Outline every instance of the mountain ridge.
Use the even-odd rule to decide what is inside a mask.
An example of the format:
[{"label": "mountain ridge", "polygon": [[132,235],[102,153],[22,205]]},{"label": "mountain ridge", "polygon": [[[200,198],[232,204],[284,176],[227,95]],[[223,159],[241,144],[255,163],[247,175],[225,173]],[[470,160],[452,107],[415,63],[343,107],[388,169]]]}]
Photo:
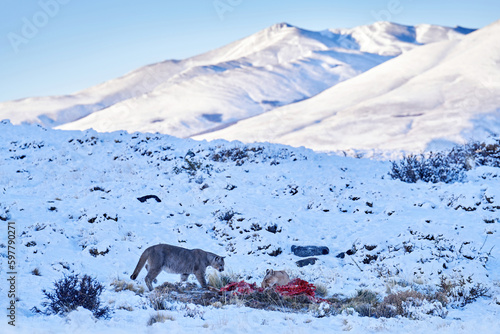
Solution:
[{"label": "mountain ridge", "polygon": [[[484,139],[488,135],[500,133],[500,98],[500,87],[496,78],[500,73],[499,65],[500,53],[497,41],[500,34],[500,20],[463,38],[425,45],[398,56],[347,81],[340,83],[305,101],[275,109],[269,113],[244,121],[220,131],[195,138],[200,139],[224,138],[230,140],[277,142],[294,146],[304,146],[318,150],[348,150],[352,148],[364,150],[395,150],[420,151],[442,148],[441,144],[446,141],[450,143],[464,142],[469,139]],[[481,115],[485,117],[484,121],[477,120]],[[480,124],[472,125],[473,121]]]},{"label": "mountain ridge", "polygon": [[[249,36],[203,54],[182,60],[169,60],[145,66],[120,77],[69,95],[52,97],[40,97],[0,103],[0,118],[8,118],[15,124],[26,122],[64,129],[79,129],[94,128],[100,131],[111,131],[118,130],[160,132],[185,137],[228,126],[242,119],[265,113],[277,107],[309,98],[338,83],[344,81],[386,61],[392,57],[361,51],[364,41],[359,42],[349,36],[358,30],[354,27],[350,32],[314,31],[305,30],[286,23],[278,23]],[[380,23],[385,27],[412,30],[412,27],[388,23]],[[453,28],[440,28],[452,34]],[[399,47],[404,53],[408,43],[404,42],[405,48]],[[359,29],[369,30],[368,26]]]}]

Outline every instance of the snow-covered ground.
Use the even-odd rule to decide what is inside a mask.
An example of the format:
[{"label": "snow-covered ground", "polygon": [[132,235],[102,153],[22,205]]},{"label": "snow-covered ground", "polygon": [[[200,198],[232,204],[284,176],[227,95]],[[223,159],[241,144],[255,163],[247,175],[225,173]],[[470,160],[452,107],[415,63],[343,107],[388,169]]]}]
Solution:
[{"label": "snow-covered ground", "polygon": [[[0,124],[0,217],[3,230],[0,242],[1,308],[7,312],[7,222],[15,222],[18,303],[15,329],[8,325],[5,312],[0,323],[1,333],[157,333],[213,333],[326,333],[348,331],[356,333],[498,333],[500,326],[500,172],[499,168],[481,167],[468,171],[465,182],[448,184],[406,183],[390,178],[390,162],[336,156],[274,144],[245,144],[225,141],[201,142],[157,134],[116,132],[108,133],[48,130],[36,125],[15,126],[3,120]],[[226,257],[226,270],[250,282],[260,283],[267,268],[285,269],[290,275],[327,288],[328,295],[352,296],[359,289],[370,289],[382,298],[391,292],[413,289],[426,293],[435,291],[442,277],[451,281],[466,280],[466,288],[478,284],[488,289],[488,296],[462,307],[458,301],[449,301],[444,319],[416,309],[416,320],[400,317],[379,319],[360,316],[350,310],[320,318],[314,310],[295,313],[259,310],[236,305],[204,307],[192,304],[172,304],[169,311],[161,311],[171,319],[148,327],[147,321],[156,313],[148,302],[147,293],[137,295],[131,291],[115,292],[110,284],[116,279],[127,281],[145,247],[159,243],[168,243],[188,248],[201,248]],[[107,287],[100,300],[113,310],[109,320],[94,320],[88,310],[81,309],[66,316],[33,314],[30,309],[42,306],[44,289],[51,290],[55,281],[70,273],[90,274]],[[331,253],[319,256],[316,264],[299,268],[295,263],[299,258],[291,253],[291,245],[326,245]],[[178,282],[179,275],[161,273],[158,281]],[[138,202],[137,197],[156,194],[162,201]],[[231,220],[221,220],[221,214],[235,212]],[[144,285],[144,269],[136,284]],[[349,250],[355,250],[354,255],[336,256]],[[92,257],[90,250],[103,253]]]}]

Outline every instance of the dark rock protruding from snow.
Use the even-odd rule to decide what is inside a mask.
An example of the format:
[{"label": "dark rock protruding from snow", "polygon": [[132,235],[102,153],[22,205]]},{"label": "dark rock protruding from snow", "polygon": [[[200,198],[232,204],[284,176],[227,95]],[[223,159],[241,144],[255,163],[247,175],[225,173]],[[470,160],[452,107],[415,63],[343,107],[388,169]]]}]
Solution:
[{"label": "dark rock protruding from snow", "polygon": [[296,261],[297,266],[299,267],[303,267],[309,265],[313,265],[318,259],[314,257],[310,257],[312,258],[303,259],[303,260]]},{"label": "dark rock protruding from snow", "polygon": [[292,245],[291,250],[295,256],[305,257],[319,255],[325,255],[329,254],[329,250],[328,247],[324,246],[298,246]]},{"label": "dark rock protruding from snow", "polygon": [[158,202],[161,202],[160,198],[158,196],[154,195],[148,195],[141,197],[137,198],[139,201],[143,203],[144,202],[148,200],[149,199],[154,199]]}]

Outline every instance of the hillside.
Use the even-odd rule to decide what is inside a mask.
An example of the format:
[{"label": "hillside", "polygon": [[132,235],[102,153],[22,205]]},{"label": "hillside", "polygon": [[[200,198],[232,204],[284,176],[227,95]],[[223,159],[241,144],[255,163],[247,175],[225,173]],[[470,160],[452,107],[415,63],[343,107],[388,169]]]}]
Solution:
[{"label": "hillside", "polygon": [[[219,141],[208,143],[157,134],[116,132],[108,133],[49,130],[36,125],[15,126],[4,120],[0,125],[0,220],[14,226],[18,300],[16,333],[78,332],[82,330],[111,333],[159,331],[187,332],[202,331],[236,333],[248,331],[266,333],[297,331],[322,332],[353,330],[358,332],[419,333],[423,332],[462,333],[472,332],[493,333],[497,330],[500,309],[499,168],[479,167],[467,172],[464,182],[448,184],[406,183],[389,178],[390,163],[315,153],[311,150],[266,143],[249,145]],[[438,292],[443,282],[450,285],[449,295],[440,301],[414,300],[405,306],[406,317],[377,318],[362,316],[363,309],[353,305],[335,311],[326,303],[293,312],[280,305],[276,311],[216,303],[205,306],[166,299],[162,312],[167,320],[148,327],[147,321],[156,313],[146,292],[135,293],[144,283],[145,270],[134,283],[128,279],[144,248],[157,243],[168,243],[189,248],[201,248],[226,257],[226,273],[236,278],[259,284],[267,269],[284,269],[293,277],[297,277],[327,289],[326,299],[345,298],[367,290],[382,301],[385,297],[409,290],[428,295]],[[32,307],[42,308],[43,289],[52,290],[54,282],[69,274],[91,274],[107,288],[100,298],[112,311],[110,320],[94,320],[89,310],[79,309],[66,316],[34,314]],[[295,264],[300,258],[291,252],[291,245],[329,247],[329,254],[317,256],[316,264],[300,267]],[[7,268],[8,249],[5,238],[0,244],[0,268]],[[179,275],[161,273],[155,286],[179,281]],[[117,280],[132,284],[131,290],[116,291]],[[161,201],[149,200],[140,203],[136,198],[155,194]],[[1,333],[13,332],[5,320],[0,323]],[[7,296],[7,281],[2,279],[0,295]],[[188,282],[197,283],[192,275]]]},{"label": "hillside", "polygon": [[461,39],[435,43],[416,48],[384,63],[356,77],[341,83],[307,100],[279,108],[267,113],[241,122],[222,130],[194,138],[209,139],[221,138],[246,142],[267,141],[295,146],[305,146],[319,151],[377,150],[381,151],[396,150],[415,152],[449,147],[451,143],[463,142],[471,139],[484,140],[491,135],[500,133],[500,83],[497,79],[500,75],[500,20]]},{"label": "hillside", "polygon": [[0,119],[10,119],[12,123],[38,123],[48,127],[83,130],[89,128],[101,131],[111,131],[120,130],[164,133],[181,137],[186,137],[219,129],[243,119],[265,113],[278,107],[306,99],[378,65],[395,56],[426,43],[459,38],[469,31],[453,28],[430,26],[426,28],[405,26],[386,22],[342,30],[309,31],[284,23],[274,25],[252,35],[201,55],[181,60],[170,60],[146,66],[121,77],[73,94],[49,97],[36,97],[0,103]]}]

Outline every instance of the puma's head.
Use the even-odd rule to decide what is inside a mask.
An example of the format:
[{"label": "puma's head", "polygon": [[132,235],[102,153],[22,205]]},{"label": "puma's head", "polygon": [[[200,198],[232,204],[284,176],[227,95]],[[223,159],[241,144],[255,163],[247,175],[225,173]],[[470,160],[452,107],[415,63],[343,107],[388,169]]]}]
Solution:
[{"label": "puma's head", "polygon": [[263,288],[272,287],[277,285],[279,286],[288,284],[290,281],[290,279],[288,275],[285,271],[275,271],[272,269],[268,269],[267,271],[266,269],[266,274],[261,284],[262,289]]},{"label": "puma's head", "polygon": [[272,269],[267,269],[266,272],[266,274],[261,284],[261,287],[264,288],[271,286],[275,281],[274,274],[274,270]]},{"label": "puma's head", "polygon": [[216,256],[212,259],[211,264],[211,266],[216,269],[220,272],[224,271],[224,257]]}]

